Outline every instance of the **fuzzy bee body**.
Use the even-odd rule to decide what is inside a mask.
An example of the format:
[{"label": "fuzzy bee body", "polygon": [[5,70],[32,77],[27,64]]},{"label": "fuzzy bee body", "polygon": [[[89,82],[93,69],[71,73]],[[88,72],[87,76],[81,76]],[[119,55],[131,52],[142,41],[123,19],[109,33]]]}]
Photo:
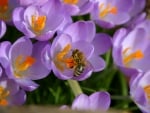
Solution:
[{"label": "fuzzy bee body", "polygon": [[72,51],[72,57],[75,63],[74,70],[74,76],[78,76],[82,74],[85,68],[85,58],[82,52],[81,52],[77,49],[76,49]]}]

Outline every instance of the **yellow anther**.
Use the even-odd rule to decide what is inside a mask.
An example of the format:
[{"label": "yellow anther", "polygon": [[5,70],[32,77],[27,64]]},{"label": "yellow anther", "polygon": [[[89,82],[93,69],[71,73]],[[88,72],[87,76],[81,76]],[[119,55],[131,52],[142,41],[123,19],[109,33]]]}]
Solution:
[{"label": "yellow anther", "polygon": [[99,10],[100,8],[100,13],[99,14],[100,18],[103,18],[110,13],[111,14],[117,14],[118,10],[117,7],[113,6],[113,8],[109,3],[105,8],[104,3],[102,3],[101,5],[100,3]]},{"label": "yellow anther", "polygon": [[16,77],[21,77],[20,72],[27,70],[28,68],[32,66],[35,62],[35,58],[34,58],[30,56],[28,56],[24,59],[23,60],[23,56],[21,55],[17,57],[15,61],[14,67],[15,69],[14,74],[15,72]]},{"label": "yellow anther", "polygon": [[40,16],[32,15],[31,19],[32,21],[31,22],[31,26],[34,32],[38,34],[40,34],[40,31],[41,33],[44,28],[46,23],[46,16]]},{"label": "yellow anther", "polygon": [[78,0],[63,0],[64,3],[69,4],[76,4],[80,1]]},{"label": "yellow anther", "polygon": [[149,85],[145,87],[144,88],[144,92],[145,92],[148,99],[150,99],[150,85]]},{"label": "yellow anther", "polygon": [[74,64],[74,62],[72,58],[70,57],[66,58],[66,57],[70,51],[71,49],[71,45],[69,44],[67,44],[61,51],[56,54],[55,63],[58,69],[62,71],[63,71],[65,66],[68,68],[72,68]]},{"label": "yellow anther", "polygon": [[11,93],[7,90],[5,90],[1,85],[0,88],[0,106],[7,106],[8,105],[8,101],[6,100],[7,96]]},{"label": "yellow anther", "polygon": [[72,45],[68,44],[63,48],[63,50],[59,52],[56,56],[56,59],[59,61],[65,61],[63,60],[64,58],[68,53],[71,49],[71,46]]},{"label": "yellow anther", "polygon": [[[130,54],[123,59],[123,63],[126,64],[130,62],[134,59],[139,60],[143,58],[144,56],[143,52],[140,50],[139,50],[135,51],[135,52]],[[124,53],[128,52],[126,51],[130,49],[126,49],[122,52]]]}]

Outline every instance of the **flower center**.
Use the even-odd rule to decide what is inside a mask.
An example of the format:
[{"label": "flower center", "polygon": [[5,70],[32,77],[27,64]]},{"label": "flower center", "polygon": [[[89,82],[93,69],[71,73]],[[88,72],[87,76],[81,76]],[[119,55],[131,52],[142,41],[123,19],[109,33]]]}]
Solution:
[{"label": "flower center", "polygon": [[0,3],[0,13],[5,13],[7,11],[8,7],[8,0],[1,0]]},{"label": "flower center", "polygon": [[76,4],[80,1],[78,0],[63,0],[64,3],[69,4]]},{"label": "flower center", "polygon": [[0,87],[0,106],[7,106],[8,105],[8,101],[6,99],[10,92],[7,90],[5,90],[1,85]]},{"label": "flower center", "polygon": [[[65,46],[62,51],[58,52],[56,55],[55,63],[57,68],[62,71],[64,71],[65,68],[69,69],[73,69],[74,71],[74,75],[77,76],[81,74],[83,72],[86,65],[86,62],[85,57],[83,53],[77,49],[71,50],[71,45],[69,44]],[[68,53],[73,52],[70,54]]]},{"label": "flower center", "polygon": [[44,28],[46,23],[46,16],[40,16],[32,15],[31,20],[31,26],[33,30],[36,34],[40,34]]},{"label": "flower center", "polygon": [[14,67],[14,71],[16,78],[20,78],[22,76],[21,73],[22,72],[26,71],[26,70],[32,66],[35,62],[35,59],[33,57],[29,56],[28,56],[24,59],[22,55],[19,55],[16,59],[14,65],[15,69]]},{"label": "flower center", "polygon": [[104,3],[103,3],[99,5],[99,9],[100,11],[99,16],[100,18],[104,18],[106,15],[111,14],[117,14],[118,10],[117,7],[113,6],[109,5],[111,4],[104,5]]},{"label": "flower center", "polygon": [[150,99],[150,85],[144,87],[144,92],[145,92],[148,99]]},{"label": "flower center", "polygon": [[141,60],[144,56],[143,52],[140,50],[138,50],[130,54],[126,55],[125,55],[130,48],[126,48],[123,52],[123,55],[126,57],[123,58],[123,62],[125,65],[129,64],[132,60],[136,59],[137,60]]}]

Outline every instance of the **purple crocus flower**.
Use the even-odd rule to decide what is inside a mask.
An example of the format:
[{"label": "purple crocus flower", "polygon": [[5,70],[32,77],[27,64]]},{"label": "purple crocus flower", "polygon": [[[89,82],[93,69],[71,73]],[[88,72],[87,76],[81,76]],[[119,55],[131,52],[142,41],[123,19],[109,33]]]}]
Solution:
[{"label": "purple crocus flower", "polygon": [[62,4],[63,8],[64,6],[64,11],[69,15],[81,15],[86,14],[90,12],[93,6],[93,2],[92,4],[91,0],[59,0]]},{"label": "purple crocus flower", "polygon": [[98,111],[96,110],[104,111],[108,110],[110,106],[111,101],[110,96],[111,95],[107,92],[102,91],[100,92],[96,92],[92,94],[89,96],[88,96],[85,94],[81,94],[76,97],[72,104],[72,109],[75,110],[87,110]]},{"label": "purple crocus flower", "polygon": [[[1,49],[4,54],[0,56],[0,60],[2,63],[2,65],[6,71],[7,76],[12,79],[20,85],[24,90],[31,91],[37,88],[38,86],[35,82],[31,81],[41,79],[45,77],[49,74],[50,70],[50,69],[45,68],[45,67],[42,62],[41,55],[42,49],[45,47],[46,43],[44,42],[38,42],[32,45],[32,43],[29,38],[25,37],[21,37],[23,38],[18,39],[14,44],[10,46],[8,42],[3,43],[1,46],[2,48]],[[4,50],[7,50],[7,52],[4,52],[3,49],[4,47]],[[3,59],[4,61],[2,61]],[[3,62],[5,61],[5,63]]]},{"label": "purple crocus flower", "polygon": [[95,26],[93,22],[91,21],[79,21],[70,25],[64,30],[62,34],[58,35],[54,40],[51,46],[51,48],[46,48],[44,53],[50,54],[52,56],[48,56],[51,58],[52,62],[51,66],[53,71],[58,78],[65,80],[67,79],[84,80],[90,76],[93,71],[95,72],[103,70],[105,67],[105,61],[100,57],[98,56],[104,53],[111,47],[111,43],[110,36],[104,33],[98,34],[95,35]]},{"label": "purple crocus flower", "polygon": [[33,5],[42,5],[48,1],[49,0],[19,0],[21,6],[26,6],[35,4]]},{"label": "purple crocus flower", "polygon": [[12,21],[12,12],[14,9],[15,8],[19,6],[19,1],[17,0],[1,0],[0,3],[0,20],[2,20],[9,23]]},{"label": "purple crocus flower", "polygon": [[41,41],[50,39],[59,28],[63,22],[64,21],[64,17],[63,14],[60,13],[60,9],[62,9],[58,7],[61,6],[54,0],[49,0],[49,1],[42,5],[43,6],[31,5],[25,8],[23,7],[19,7],[14,10],[13,15],[13,21],[16,27],[27,36],[31,38],[36,38],[36,39]]},{"label": "purple crocus flower", "polygon": [[113,57],[114,61],[126,74],[130,75],[134,74],[138,72],[145,72],[149,70],[150,68],[150,64],[149,60],[150,52],[149,53],[150,45],[149,37],[150,35],[149,31],[150,29],[150,22],[148,19],[137,26],[132,31],[128,31],[128,30],[123,28],[117,31],[114,36],[113,43]]},{"label": "purple crocus flower", "polygon": [[25,92],[21,89],[19,87],[13,80],[9,79],[1,79],[0,82],[0,106],[8,106],[21,105],[25,102],[26,98],[26,96]]},{"label": "purple crocus flower", "polygon": [[0,37],[1,39],[4,35],[6,31],[6,25],[4,21],[0,21]]},{"label": "purple crocus flower", "polygon": [[141,0],[137,2],[136,0],[95,0],[94,2],[94,6],[92,11],[91,12],[91,19],[95,21],[99,26],[106,28],[111,28],[117,26],[115,25],[120,25],[125,23],[129,21],[131,18],[137,14],[142,11],[145,5],[145,0]]},{"label": "purple crocus flower", "polygon": [[146,71],[148,72],[138,74],[137,76],[131,79],[130,84],[130,94],[132,99],[135,103],[141,110],[142,111],[144,112],[142,113],[149,113],[150,109],[150,71]]}]

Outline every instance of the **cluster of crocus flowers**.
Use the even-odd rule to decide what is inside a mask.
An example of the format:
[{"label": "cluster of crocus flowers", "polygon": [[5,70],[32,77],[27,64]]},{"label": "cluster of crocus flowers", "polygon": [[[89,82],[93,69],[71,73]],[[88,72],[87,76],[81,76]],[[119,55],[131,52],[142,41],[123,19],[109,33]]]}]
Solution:
[{"label": "cluster of crocus flowers", "polygon": [[149,34],[150,26],[150,20],[146,19],[147,20],[144,20],[138,24],[137,24],[132,28],[126,29],[128,28],[122,28],[117,31],[114,35],[113,42],[113,55],[114,61],[119,68],[130,78],[130,85],[129,83],[130,90],[130,94],[132,99],[143,112],[144,113],[149,113],[150,109],[149,110],[150,106],[149,102],[150,98],[150,85],[149,80],[150,76],[149,72],[150,66],[149,60],[150,54],[149,49],[150,51],[150,43],[149,39],[150,33]]},{"label": "cluster of crocus flowers", "polygon": [[[149,46],[150,48],[149,36],[150,22],[148,21],[142,22],[145,16],[141,16],[138,20],[136,17],[141,14],[142,11],[145,6],[145,0],[139,0],[137,3],[136,0],[14,0],[12,4],[12,0],[2,0],[0,3],[0,38],[2,38],[6,31],[6,24],[9,22],[24,35],[21,37],[16,37],[16,42],[2,41],[0,45],[0,106],[19,105],[24,104],[26,97],[25,91],[32,91],[38,88],[39,85],[33,80],[40,80],[50,75],[51,70],[57,78],[61,80],[68,80],[72,79],[77,81],[81,81],[85,80],[91,76],[93,72],[98,72],[104,70],[106,66],[105,61],[100,55],[105,54],[113,45],[113,58],[116,65],[124,71],[132,76],[131,85],[131,94],[137,105],[142,106],[141,101],[136,98],[134,94],[138,88],[134,88],[134,81],[139,82],[135,76],[131,75],[134,74],[145,72],[149,70],[150,64],[148,61],[149,55]],[[72,109],[85,110],[102,110],[106,111],[110,106],[110,93],[102,91],[104,92],[96,92],[88,96],[85,94],[81,94],[77,96],[72,105]],[[117,31],[116,32],[113,37],[103,32],[97,32],[95,23],[103,28],[110,28],[125,24],[127,28],[122,28]],[[145,98],[144,104],[149,105],[145,101],[149,100],[149,86],[148,84],[140,86],[143,92],[139,95],[145,95],[144,100]],[[85,15],[90,15],[90,20],[86,21],[84,20],[76,21],[71,17]],[[128,24],[133,22],[137,25],[133,27]],[[140,25],[136,23],[140,21]],[[146,109],[148,108],[140,107]]]}]

